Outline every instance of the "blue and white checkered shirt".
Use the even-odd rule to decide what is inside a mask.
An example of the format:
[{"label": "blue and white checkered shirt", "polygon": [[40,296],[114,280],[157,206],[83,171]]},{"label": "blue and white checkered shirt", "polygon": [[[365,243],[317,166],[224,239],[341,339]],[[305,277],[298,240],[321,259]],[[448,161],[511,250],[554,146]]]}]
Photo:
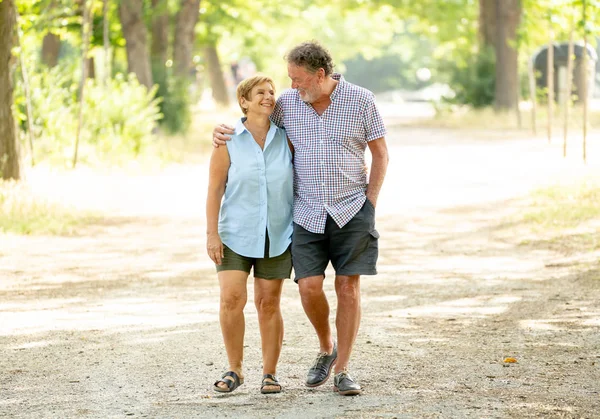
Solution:
[{"label": "blue and white checkered shirt", "polygon": [[324,233],[328,213],[340,228],[347,224],[358,212],[366,201],[367,177],[365,170],[365,152],[367,142],[384,137],[386,133],[382,118],[376,106],[373,93],[365,89],[345,81],[340,74],[335,73],[331,76],[339,82],[330,96],[332,103],[320,116],[311,105],[304,103],[295,89],[285,90],[278,99],[271,119],[277,125],[285,128],[295,150],[294,161],[294,222],[312,233]]}]

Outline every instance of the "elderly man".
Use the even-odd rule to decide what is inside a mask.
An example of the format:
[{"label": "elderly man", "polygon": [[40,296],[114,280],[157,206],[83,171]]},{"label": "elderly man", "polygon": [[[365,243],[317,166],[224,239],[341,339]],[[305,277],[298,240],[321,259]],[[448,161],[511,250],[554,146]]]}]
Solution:
[{"label": "elderly man", "polygon": [[[348,364],[359,327],[361,315],[360,294],[360,275],[376,275],[379,233],[375,230],[375,209],[388,164],[385,128],[371,92],[344,80],[341,75],[333,72],[333,62],[329,52],[316,42],[307,42],[294,47],[286,56],[292,90],[285,91],[279,98],[271,118],[274,123],[285,128],[294,149],[294,226],[292,242],[293,264],[303,307],[317,334],[320,345],[320,353],[308,373],[306,385],[314,388],[325,383],[335,367],[334,390],[343,395],[353,395],[361,393],[361,386],[348,374]],[[333,340],[329,319],[330,309],[323,287],[326,268],[330,260],[335,270],[335,289],[337,297],[337,310],[336,319],[337,343]],[[233,130],[221,124],[214,129],[213,142],[215,146],[223,145]],[[368,181],[365,171],[365,152],[367,145],[372,155],[371,171]]]}]

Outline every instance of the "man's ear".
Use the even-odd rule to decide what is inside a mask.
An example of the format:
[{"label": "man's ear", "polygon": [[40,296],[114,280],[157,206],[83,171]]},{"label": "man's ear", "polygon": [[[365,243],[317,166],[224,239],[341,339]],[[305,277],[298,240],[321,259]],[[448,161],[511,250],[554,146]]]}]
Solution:
[{"label": "man's ear", "polygon": [[318,81],[322,83],[325,79],[325,71],[323,68],[319,68],[317,71],[317,77]]}]

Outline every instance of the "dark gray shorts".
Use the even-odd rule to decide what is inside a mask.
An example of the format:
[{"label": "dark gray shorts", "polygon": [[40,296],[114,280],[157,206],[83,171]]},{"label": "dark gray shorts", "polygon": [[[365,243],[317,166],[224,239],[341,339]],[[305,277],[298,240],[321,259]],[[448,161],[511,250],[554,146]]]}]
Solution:
[{"label": "dark gray shorts", "polygon": [[325,270],[330,260],[335,270],[337,275],[377,275],[376,265],[378,254],[378,242],[379,234],[375,228],[375,208],[370,201],[366,200],[365,204],[353,218],[343,228],[339,228],[333,219],[328,215],[324,234],[313,233],[294,223],[294,229],[292,239],[292,256],[296,282],[305,277],[325,275]]}]

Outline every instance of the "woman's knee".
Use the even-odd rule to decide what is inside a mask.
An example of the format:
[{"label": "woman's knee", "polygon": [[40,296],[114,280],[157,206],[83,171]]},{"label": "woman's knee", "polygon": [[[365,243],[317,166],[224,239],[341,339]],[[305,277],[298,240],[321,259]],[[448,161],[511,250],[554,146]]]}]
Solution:
[{"label": "woman's knee", "polygon": [[255,299],[255,303],[257,310],[260,315],[272,315],[280,311],[280,299],[279,295],[256,295]]},{"label": "woman's knee", "polygon": [[234,292],[222,294],[220,300],[221,309],[227,311],[243,311],[246,304],[247,299],[247,295],[244,293]]}]

